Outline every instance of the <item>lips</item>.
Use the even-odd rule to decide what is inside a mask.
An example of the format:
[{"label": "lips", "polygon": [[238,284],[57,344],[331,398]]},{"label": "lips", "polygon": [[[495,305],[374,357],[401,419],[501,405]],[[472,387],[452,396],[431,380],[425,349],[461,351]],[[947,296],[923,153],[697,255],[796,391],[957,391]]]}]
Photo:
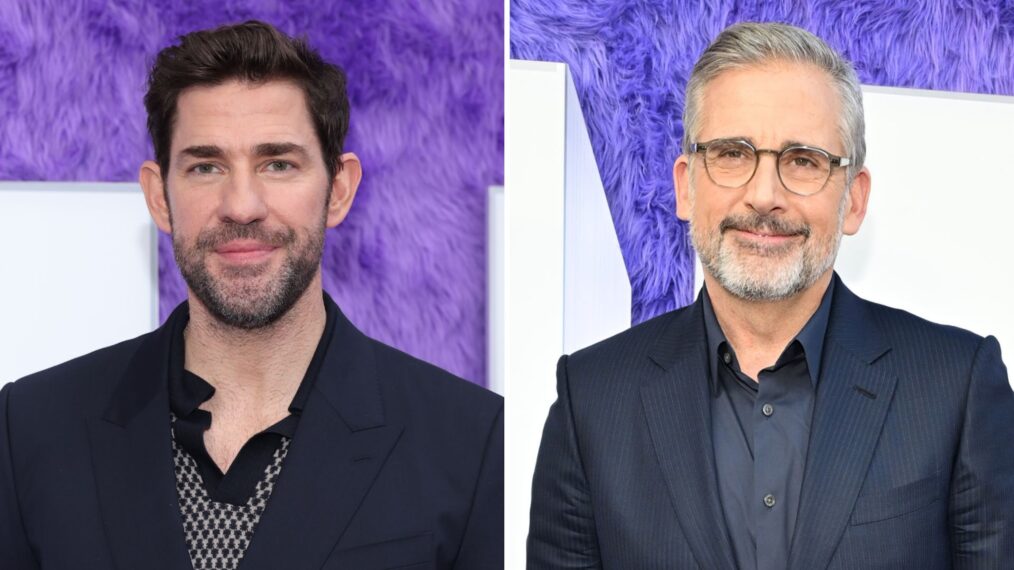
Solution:
[{"label": "lips", "polygon": [[766,231],[746,230],[741,229],[737,231],[739,231],[763,237],[789,237],[798,234],[790,233],[779,233]]},{"label": "lips", "polygon": [[233,240],[215,249],[216,253],[239,253],[256,251],[271,250],[276,247],[254,240]]},{"label": "lips", "polygon": [[719,231],[724,234],[731,229],[744,238],[762,239],[786,239],[801,236],[805,239],[810,236],[810,229],[808,225],[801,223],[795,223],[777,216],[752,213],[753,214],[731,215],[723,219],[719,225]]},{"label": "lips", "polygon": [[798,233],[782,233],[760,230],[740,229],[736,228],[735,231],[752,236],[763,238],[786,238],[795,237],[802,234]]},{"label": "lips", "polygon": [[233,240],[215,248],[214,252],[225,259],[231,262],[253,262],[262,260],[268,257],[277,247],[273,245],[254,240],[240,239],[242,240]]},{"label": "lips", "polygon": [[749,240],[770,243],[780,243],[798,237],[803,234],[797,233],[777,233],[768,231],[756,230],[750,230],[734,229],[738,237]]}]

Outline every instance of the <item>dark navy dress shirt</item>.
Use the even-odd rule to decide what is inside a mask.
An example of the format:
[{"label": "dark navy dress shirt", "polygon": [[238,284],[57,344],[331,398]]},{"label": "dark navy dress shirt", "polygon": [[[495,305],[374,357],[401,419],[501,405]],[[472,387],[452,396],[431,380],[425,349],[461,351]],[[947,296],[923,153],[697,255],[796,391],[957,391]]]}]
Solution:
[{"label": "dark navy dress shirt", "polygon": [[721,329],[706,290],[702,291],[709,354],[713,437],[720,499],[736,562],[740,570],[782,570],[786,568],[798,510],[812,415],[834,285],[832,280],[817,310],[772,366],[761,370],[756,382],[742,372],[734,350]]}]

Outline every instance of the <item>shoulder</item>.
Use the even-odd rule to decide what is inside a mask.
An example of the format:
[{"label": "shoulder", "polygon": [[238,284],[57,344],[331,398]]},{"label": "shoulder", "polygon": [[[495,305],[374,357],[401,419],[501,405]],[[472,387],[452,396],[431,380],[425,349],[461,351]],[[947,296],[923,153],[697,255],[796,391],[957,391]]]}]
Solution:
[{"label": "shoulder", "polygon": [[152,333],[147,334],[106,347],[32,374],[11,383],[7,388],[11,402],[16,401],[18,410],[30,414],[45,412],[45,418],[59,417],[61,411],[73,411],[75,416],[85,412],[100,412],[108,402],[109,396],[121,380],[128,365],[140,346]]},{"label": "shoulder", "polygon": [[371,339],[376,360],[377,379],[386,421],[404,428],[401,447],[424,459],[425,465],[416,467],[421,478],[426,471],[455,472],[455,477],[476,472],[486,456],[503,454],[503,398],[495,393],[385,344]]},{"label": "shoulder", "polygon": [[626,409],[639,403],[639,388],[645,380],[663,372],[678,358],[687,351],[694,351],[699,346],[703,358],[705,341],[698,303],[658,316],[560,359],[557,369],[557,392],[560,397],[566,397],[577,415],[582,411],[597,416],[605,409]]},{"label": "shoulder", "polygon": [[887,337],[893,349],[905,351],[907,350],[945,355],[974,355],[985,339],[983,336],[958,327],[934,322],[904,310],[869,301],[864,301],[868,309],[868,313],[882,333]]},{"label": "shoulder", "polygon": [[951,393],[955,398],[966,391],[977,361],[999,359],[999,348],[995,338],[983,336],[958,327],[934,322],[904,310],[856,298],[858,303],[848,305],[849,311],[839,311],[837,318],[853,319],[864,324],[847,326],[852,337],[864,336],[865,340],[848,342],[853,345],[875,345],[882,348],[869,354],[883,353],[882,360],[903,380],[903,389],[933,390],[939,398]]},{"label": "shoulder", "polygon": [[24,451],[23,460],[48,458],[86,448],[85,427],[87,423],[103,416],[145,336],[104,348],[30,375],[4,386],[2,402],[6,410],[6,425],[0,427],[12,443],[16,440],[20,449]]},{"label": "shoulder", "polygon": [[697,303],[659,315],[578,351],[564,358],[564,364],[570,374],[595,371],[618,366],[627,368],[650,364],[649,358],[660,349],[668,345],[670,340],[679,344],[687,342],[704,341],[703,326],[694,326]]},{"label": "shoulder", "polygon": [[447,418],[451,421],[464,425],[488,424],[500,414],[503,407],[503,398],[499,395],[436,366],[376,340],[370,339],[375,351],[378,375],[385,404],[406,415],[417,418],[427,416]]}]

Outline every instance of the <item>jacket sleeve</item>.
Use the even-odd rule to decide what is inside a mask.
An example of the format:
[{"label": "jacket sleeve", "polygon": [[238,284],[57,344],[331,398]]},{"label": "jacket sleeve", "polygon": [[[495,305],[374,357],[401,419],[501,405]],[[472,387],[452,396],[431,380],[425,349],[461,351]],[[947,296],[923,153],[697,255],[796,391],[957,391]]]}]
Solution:
[{"label": "jacket sleeve", "polygon": [[471,570],[502,570],[504,566],[504,429],[503,406],[498,411],[488,435],[467,525],[462,543],[454,564],[454,569]]},{"label": "jacket sleeve", "polygon": [[953,565],[956,570],[978,570],[1008,568],[1014,559],[1014,398],[996,338],[988,337],[979,345],[971,370],[962,431],[951,483],[949,512]]},{"label": "jacket sleeve", "polygon": [[557,371],[557,386],[558,398],[551,408],[545,425],[533,480],[530,523],[527,545],[527,570],[554,569],[595,569],[601,566],[589,488],[578,447],[572,409],[566,355],[559,360]]},{"label": "jacket sleeve", "polygon": [[11,442],[11,435],[8,410],[10,403],[13,384],[6,384],[0,391],[0,561],[5,570],[34,570],[38,568],[27,540],[22,522],[19,501],[15,487]]}]

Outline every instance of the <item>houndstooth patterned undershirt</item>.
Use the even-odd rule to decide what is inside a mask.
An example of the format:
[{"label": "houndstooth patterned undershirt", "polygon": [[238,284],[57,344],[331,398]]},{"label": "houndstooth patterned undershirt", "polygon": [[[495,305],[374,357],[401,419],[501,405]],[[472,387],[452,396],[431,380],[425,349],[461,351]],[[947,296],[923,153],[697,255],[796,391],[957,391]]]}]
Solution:
[{"label": "houndstooth patterned undershirt", "polygon": [[[172,448],[174,457],[176,484],[188,551],[194,570],[233,570],[237,568],[249,545],[260,518],[265,509],[280,471],[290,443],[290,438],[282,437],[281,444],[275,452],[272,463],[268,465],[252,496],[241,506],[210,500],[194,460],[183,448],[177,445],[173,434]],[[173,414],[171,419],[174,424],[176,419]]]}]

